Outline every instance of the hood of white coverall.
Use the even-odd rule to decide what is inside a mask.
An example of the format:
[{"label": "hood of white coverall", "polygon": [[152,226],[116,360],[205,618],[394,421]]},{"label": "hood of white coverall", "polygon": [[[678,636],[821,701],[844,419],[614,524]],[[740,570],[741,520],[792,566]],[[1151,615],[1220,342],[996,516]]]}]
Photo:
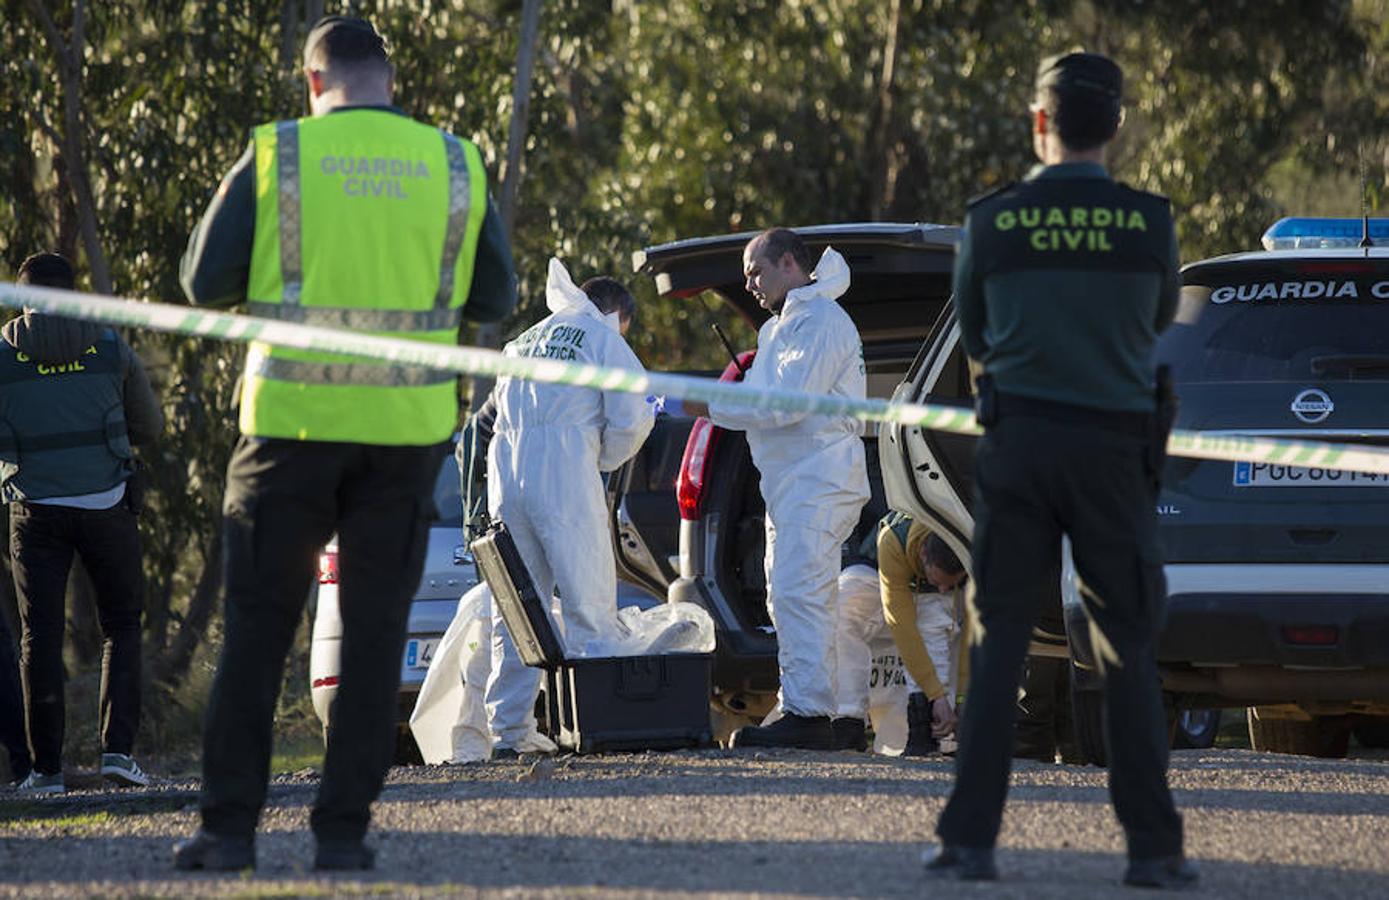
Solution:
[{"label": "hood of white coverall", "polygon": [[602,313],[585,292],[576,285],[566,267],[557,258],[551,258],[547,270],[546,302],[547,308],[553,313],[563,313],[570,312],[593,316],[602,320],[607,327],[620,334],[620,315],[616,312]]}]

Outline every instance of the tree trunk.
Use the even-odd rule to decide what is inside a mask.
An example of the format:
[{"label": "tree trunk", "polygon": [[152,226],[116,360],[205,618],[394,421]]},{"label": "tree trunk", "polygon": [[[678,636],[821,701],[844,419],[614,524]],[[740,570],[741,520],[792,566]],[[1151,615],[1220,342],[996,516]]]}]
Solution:
[{"label": "tree trunk", "polygon": [[60,145],[54,159],[54,171],[57,183],[57,189],[52,199],[57,215],[56,241],[55,246],[58,252],[70,260],[77,260],[81,241],[81,225],[79,212],[73,200],[74,195],[71,187],[65,160],[66,155]]},{"label": "tree trunk", "polygon": [[[282,0],[280,20],[281,27],[280,68],[285,79],[286,91],[289,102],[296,102],[303,104],[304,100],[299,75],[303,38],[307,36],[307,30],[324,15],[324,0]],[[356,15],[355,11],[349,10],[349,14]]]},{"label": "tree trunk", "polygon": [[884,211],[893,204],[897,171],[896,150],[893,146],[891,123],[893,111],[901,13],[901,0],[891,0],[884,42],[883,60],[874,112],[874,122],[869,152],[873,165],[872,176],[869,181],[869,217],[874,220],[880,219]]},{"label": "tree trunk", "polygon": [[[513,107],[508,134],[507,157],[499,175],[501,194],[498,211],[502,221],[508,245],[513,241],[525,146],[528,136],[529,112],[535,54],[542,0],[523,0],[521,30],[517,49],[512,101]],[[496,323],[484,323],[477,329],[476,342],[478,346],[496,348],[501,344],[501,326]],[[472,409],[480,408],[493,383],[491,378],[474,377],[472,384]]]},{"label": "tree trunk", "polygon": [[[149,574],[150,544],[142,535],[141,543],[146,567],[146,604],[144,620],[144,629],[146,637],[146,653],[155,656],[163,653],[169,642],[174,574],[171,567],[157,564],[160,557],[156,557],[156,567],[158,574],[152,579]],[[194,541],[190,538],[185,543],[185,547],[191,547]]]},{"label": "tree trunk", "polygon": [[279,62],[281,74],[286,80],[287,86],[291,74],[294,70],[299,43],[298,37],[299,14],[302,7],[302,0],[283,0],[280,15],[281,39],[279,53]]},{"label": "tree trunk", "polygon": [[176,688],[183,680],[190,668],[195,652],[202,641],[222,593],[223,578],[222,565],[222,544],[220,532],[204,539],[203,554],[204,564],[182,622],[167,651],[158,658],[152,667],[154,681],[169,690]]},{"label": "tree trunk", "polygon": [[513,91],[513,109],[510,123],[505,167],[500,174],[501,187],[500,214],[508,243],[513,239],[515,225],[517,200],[528,131],[532,79],[542,0],[523,0],[521,32],[518,44]]},{"label": "tree trunk", "polygon": [[85,37],[85,0],[74,0],[72,33],[69,40],[64,40],[43,0],[29,0],[29,6],[42,29],[56,59],[62,91],[62,124],[60,132],[49,134],[58,142],[72,197],[78,212],[80,233],[91,276],[92,285],[97,292],[110,294],[113,287],[106,257],[101,245],[97,209],[86,160],[86,140],[82,102]]}]

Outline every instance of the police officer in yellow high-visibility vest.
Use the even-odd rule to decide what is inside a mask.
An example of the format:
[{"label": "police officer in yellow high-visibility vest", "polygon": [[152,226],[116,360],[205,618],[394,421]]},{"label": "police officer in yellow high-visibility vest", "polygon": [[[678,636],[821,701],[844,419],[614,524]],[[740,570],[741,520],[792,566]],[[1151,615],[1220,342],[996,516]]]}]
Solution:
[{"label": "police officer in yellow high-visibility vest", "polygon": [[[202,828],[174,851],[178,869],[242,869],[255,865],[254,832],[266,794],[274,710],[287,654],[312,584],[317,552],[336,532],[341,563],[342,667],[319,792],[311,817],[320,869],[371,869],[374,853],[363,843],[370,812],[392,758],[400,661],[409,605],[422,570],[435,481],[458,415],[456,376],[446,372],[252,343],[239,392],[241,434],[229,465],[225,501],[226,634],[204,727]],[[415,122],[391,105],[394,74],[382,37],[365,20],[335,16],[320,20],[308,34],[303,54],[313,116],[259,126],[246,153],[224,180],[190,242],[180,275],[186,293],[195,304],[245,307],[266,318],[444,343],[457,342],[462,319],[497,321],[514,308],[517,293],[510,251],[490,200],[478,148],[438,128]]]}]

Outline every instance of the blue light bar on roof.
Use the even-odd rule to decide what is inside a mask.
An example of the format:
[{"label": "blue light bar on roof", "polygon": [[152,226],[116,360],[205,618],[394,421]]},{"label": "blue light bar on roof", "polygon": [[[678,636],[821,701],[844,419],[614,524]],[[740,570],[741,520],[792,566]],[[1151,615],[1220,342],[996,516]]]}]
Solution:
[{"label": "blue light bar on roof", "polygon": [[[1262,238],[1264,249],[1271,250],[1354,248],[1359,246],[1364,234],[1364,221],[1360,218],[1287,217],[1278,221],[1265,232]],[[1389,218],[1370,218],[1369,225],[1371,242],[1376,246],[1389,246]]]}]

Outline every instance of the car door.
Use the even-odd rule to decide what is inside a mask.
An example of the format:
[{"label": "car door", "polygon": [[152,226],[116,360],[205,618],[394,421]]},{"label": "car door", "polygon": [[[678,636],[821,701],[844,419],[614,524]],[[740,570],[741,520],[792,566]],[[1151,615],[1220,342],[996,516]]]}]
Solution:
[{"label": "car door", "polygon": [[[978,436],[893,424],[880,431],[879,450],[888,505],[931,525],[968,565],[973,527],[973,462]],[[893,395],[893,400],[969,409],[973,401],[968,358],[962,348],[957,316],[952,303],[948,303],[905,378]],[[1041,611],[1031,652],[1048,656],[1065,655],[1064,618],[1084,620],[1068,545],[1064,543],[1055,602]]]},{"label": "car door", "polygon": [[675,488],[686,443],[695,420],[683,414],[677,402],[671,402],[668,412],[659,414],[651,433],[637,454],[607,478],[607,497],[618,577],[664,598],[668,585],[678,576],[680,519]]},{"label": "car door", "polygon": [[[976,437],[893,423],[884,425],[879,432],[879,455],[888,506],[929,524],[967,562],[970,557],[970,536],[972,529],[972,468]],[[958,324],[952,302],[946,304],[904,379],[893,393],[893,401],[969,408],[972,402],[967,358],[960,345]]]}]

